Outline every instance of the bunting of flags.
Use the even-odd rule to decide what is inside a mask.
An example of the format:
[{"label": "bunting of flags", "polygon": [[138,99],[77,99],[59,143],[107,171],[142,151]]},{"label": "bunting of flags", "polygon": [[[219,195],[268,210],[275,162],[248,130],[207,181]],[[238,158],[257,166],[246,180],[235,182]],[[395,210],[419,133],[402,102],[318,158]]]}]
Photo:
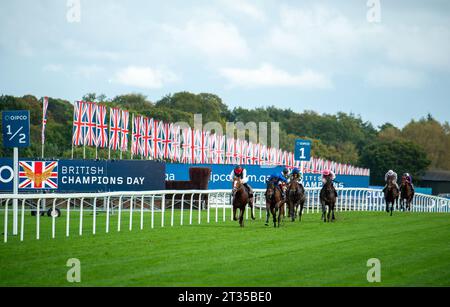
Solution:
[{"label": "bunting of flags", "polygon": [[[167,123],[139,115],[132,115],[131,142],[130,147],[131,155],[147,159],[159,159],[181,163],[204,164],[232,164],[285,166],[289,168],[300,167],[300,161],[295,161],[293,153],[261,144],[210,133],[187,127],[182,128],[171,123]],[[115,151],[127,152],[129,146],[128,141],[130,118],[129,112],[115,107],[110,108],[108,126],[106,106],[90,102],[76,101],[74,105],[72,145],[77,146],[93,146],[99,148],[108,148]],[[319,173],[325,169],[329,169],[339,175],[353,175],[370,176],[370,170],[366,169],[313,157],[311,160],[303,163],[304,173]],[[43,123],[42,136],[44,138],[48,100],[44,99]]]}]

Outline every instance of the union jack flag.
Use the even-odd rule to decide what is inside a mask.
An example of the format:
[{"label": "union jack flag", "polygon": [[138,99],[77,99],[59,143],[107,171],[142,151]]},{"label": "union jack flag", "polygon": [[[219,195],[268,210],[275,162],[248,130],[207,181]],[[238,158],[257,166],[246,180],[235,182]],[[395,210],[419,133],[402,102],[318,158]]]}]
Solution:
[{"label": "union jack flag", "polygon": [[143,151],[142,148],[142,126],[143,120],[142,116],[138,115],[137,115],[133,118],[132,139],[132,145],[131,151],[132,155],[142,155]]},{"label": "union jack flag", "polygon": [[161,136],[162,149],[160,153],[160,158],[163,159],[168,159],[171,157],[172,153],[172,140],[173,124],[171,124],[160,122],[160,127],[159,131]]},{"label": "union jack flag", "polygon": [[58,189],[58,161],[19,161],[19,189]]},{"label": "union jack flag", "polygon": [[96,130],[97,128],[96,146],[102,148],[106,148],[108,144],[108,131],[107,133],[108,128],[107,124],[106,113],[107,111],[106,106],[103,106],[99,105],[97,109],[97,122]]},{"label": "union jack flag", "polygon": [[192,163],[201,163],[202,155],[201,147],[202,137],[202,131],[197,130],[197,129],[191,131],[192,135],[193,133],[192,137],[193,141],[191,145]]},{"label": "union jack flag", "polygon": [[110,111],[110,127],[109,131],[110,136],[109,141],[109,148],[113,150],[118,150],[119,148],[120,142],[121,120],[121,116],[120,109],[116,108],[111,108]]},{"label": "union jack flag", "polygon": [[154,119],[153,122],[152,129],[151,127],[152,133],[151,131],[152,137],[151,142],[153,150],[153,155],[154,159],[158,159],[160,156],[161,146],[160,129],[160,122]]},{"label": "union jack flag", "polygon": [[183,144],[182,145],[183,152],[182,153],[182,163],[192,163],[192,156],[191,152],[192,146],[192,129],[190,128],[184,128],[182,131]]},{"label": "union jack flag", "polygon": [[217,163],[215,162],[217,159],[216,157],[217,153],[216,149],[217,143],[217,135],[215,132],[214,134],[210,134],[209,136],[208,145],[209,143],[208,149],[209,153],[208,154],[208,159],[209,163]]},{"label": "union jack flag", "polygon": [[86,102],[85,104],[84,121],[86,129],[85,138],[85,142],[84,144],[88,146],[95,146],[96,144],[95,140],[96,134],[97,120],[96,109],[97,111],[97,106],[95,103],[91,102]]},{"label": "union jack flag", "polygon": [[209,132],[205,131],[199,131],[200,135],[199,150],[200,157],[199,162],[203,164],[205,163],[209,163],[208,156],[209,158]]},{"label": "union jack flag", "polygon": [[143,117],[142,136],[142,137],[143,156],[147,158],[154,158],[153,152],[151,144],[152,137],[152,133],[153,119],[150,119],[145,117],[144,119]]},{"label": "union jack flag", "polygon": [[129,128],[128,130],[129,124],[129,112],[125,110],[121,110],[121,121],[120,140],[120,149],[123,153],[128,151],[128,140]]},{"label": "union jack flag", "polygon": [[226,141],[226,164],[234,164],[235,162],[234,158],[235,146],[235,139],[233,138],[227,138]]},{"label": "union jack flag", "polygon": [[45,132],[47,121],[47,117],[48,101],[48,97],[44,97],[43,100],[43,107],[42,124],[41,141],[42,144],[46,143],[45,142]]},{"label": "union jack flag", "polygon": [[173,139],[172,140],[172,147],[171,160],[174,161],[179,162],[181,159],[181,147],[180,149],[181,143],[181,129],[179,126],[175,125],[173,125],[172,134]]},{"label": "union jack flag", "polygon": [[72,144],[76,146],[79,146],[84,144],[84,124],[83,120],[84,104],[82,101],[77,101],[74,103],[74,107],[73,128],[73,133]]},{"label": "union jack flag", "polygon": [[226,140],[225,136],[221,135],[218,135],[216,140],[215,149],[215,155],[216,159],[214,162],[214,163],[223,164],[225,163],[225,148]]}]

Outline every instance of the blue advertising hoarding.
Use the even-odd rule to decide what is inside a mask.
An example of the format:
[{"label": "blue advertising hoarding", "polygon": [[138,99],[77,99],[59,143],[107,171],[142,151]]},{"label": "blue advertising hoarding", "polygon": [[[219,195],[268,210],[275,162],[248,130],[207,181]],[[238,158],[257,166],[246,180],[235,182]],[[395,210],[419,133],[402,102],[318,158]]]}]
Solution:
[{"label": "blue advertising hoarding", "polygon": [[[19,192],[29,192],[45,190],[51,192],[95,192],[118,191],[140,191],[161,190],[165,190],[165,163],[150,161],[131,160],[123,161],[67,160],[36,160],[23,158],[19,160]],[[13,187],[12,172],[12,159],[1,158],[0,161],[0,191],[7,192],[11,192]]]},{"label": "blue advertising hoarding", "polygon": [[[224,165],[208,164],[198,165],[178,164],[168,163],[166,166],[166,180],[189,180],[189,167],[196,166],[202,166],[211,168],[211,175],[209,183],[209,189],[226,189],[230,188],[231,173],[234,167],[233,165]],[[265,182],[270,175],[274,173],[281,173],[283,167],[272,167],[253,165],[246,165],[247,175],[249,178],[249,184],[254,188],[262,189],[266,187]],[[363,176],[337,175],[336,181],[339,182],[335,185],[338,187],[362,187],[367,188],[369,185],[369,176]],[[306,173],[303,177],[305,187],[318,188],[322,187],[321,174],[310,174]]]}]

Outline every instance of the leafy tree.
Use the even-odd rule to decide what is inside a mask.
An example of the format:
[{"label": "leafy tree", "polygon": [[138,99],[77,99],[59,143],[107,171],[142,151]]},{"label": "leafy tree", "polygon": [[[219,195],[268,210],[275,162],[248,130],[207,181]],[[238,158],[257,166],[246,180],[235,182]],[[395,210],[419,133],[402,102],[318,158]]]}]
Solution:
[{"label": "leafy tree", "polygon": [[391,168],[399,174],[402,174],[408,172],[412,175],[414,180],[417,181],[430,164],[430,161],[427,157],[426,152],[419,146],[409,141],[397,140],[392,141],[384,140],[376,140],[365,147],[361,154],[361,161],[362,165],[371,169],[371,183],[380,185],[384,183],[384,174]]}]

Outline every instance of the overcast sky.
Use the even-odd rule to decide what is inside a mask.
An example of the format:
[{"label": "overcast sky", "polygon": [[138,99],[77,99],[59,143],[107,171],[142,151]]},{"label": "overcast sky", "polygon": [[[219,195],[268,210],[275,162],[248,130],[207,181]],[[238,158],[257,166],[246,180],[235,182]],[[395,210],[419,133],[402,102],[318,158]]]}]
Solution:
[{"label": "overcast sky", "polygon": [[441,121],[450,121],[450,1],[393,1],[381,0],[380,22],[369,22],[367,0],[337,1],[247,1],[241,0],[195,1],[81,0],[80,21],[76,22],[76,11],[70,8],[74,0],[0,0],[0,93],[20,96],[28,94],[78,100],[87,92],[105,93],[108,97],[133,92],[142,93],[155,102],[166,94],[182,91],[217,93],[229,107],[239,106],[252,107],[275,105],[301,112],[306,109],[323,113],[352,112],[377,125],[388,121],[402,127],[413,118],[417,119],[429,113]]}]

